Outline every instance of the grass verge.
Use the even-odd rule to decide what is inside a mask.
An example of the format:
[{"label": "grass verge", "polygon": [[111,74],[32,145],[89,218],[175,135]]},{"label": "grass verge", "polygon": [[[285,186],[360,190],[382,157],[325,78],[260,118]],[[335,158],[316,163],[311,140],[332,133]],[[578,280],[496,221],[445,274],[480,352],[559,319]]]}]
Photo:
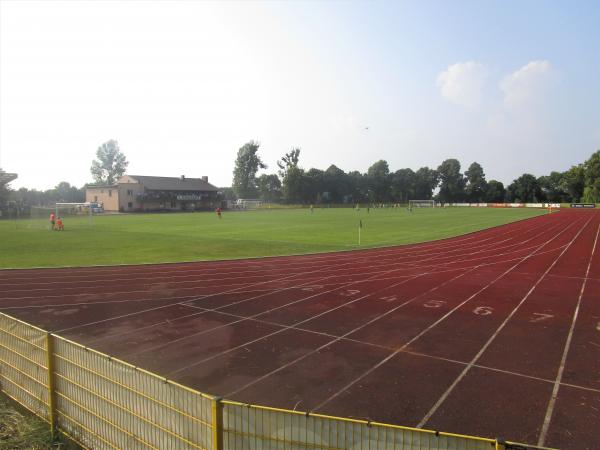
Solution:
[{"label": "grass verge", "polygon": [[29,450],[79,450],[82,448],[60,435],[54,441],[51,434],[48,423],[39,418],[23,408],[3,394],[0,394],[0,450],[20,450],[24,449]]}]

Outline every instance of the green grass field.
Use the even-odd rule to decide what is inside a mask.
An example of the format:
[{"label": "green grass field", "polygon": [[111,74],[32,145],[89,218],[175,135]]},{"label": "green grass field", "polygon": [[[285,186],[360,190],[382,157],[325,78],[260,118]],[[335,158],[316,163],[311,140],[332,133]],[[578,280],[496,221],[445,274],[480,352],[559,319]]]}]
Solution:
[{"label": "green grass field", "polygon": [[95,216],[91,226],[87,217],[66,217],[64,232],[49,231],[47,218],[11,221],[7,220],[0,221],[0,268],[103,265],[226,259],[358,249],[358,220],[363,222],[361,248],[421,242],[454,236],[546,213],[546,210],[530,209],[454,208],[417,209],[411,213],[403,209],[362,209],[358,212],[351,209],[315,209],[313,214],[307,209],[283,210],[265,210],[246,212],[224,212],[221,221],[213,213],[145,214]]}]

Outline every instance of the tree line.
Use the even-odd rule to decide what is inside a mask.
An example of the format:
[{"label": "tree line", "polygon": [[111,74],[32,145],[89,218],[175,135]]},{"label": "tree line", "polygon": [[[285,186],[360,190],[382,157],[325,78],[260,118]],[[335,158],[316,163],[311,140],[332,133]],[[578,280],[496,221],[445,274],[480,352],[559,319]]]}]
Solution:
[{"label": "tree line", "polygon": [[[17,190],[12,190],[6,185],[0,185],[0,211],[8,212],[12,209],[16,209],[25,214],[31,206],[49,207],[58,202],[79,203],[85,201],[85,190],[88,184],[81,187],[72,186],[69,182],[62,181],[53,188],[45,190],[30,189],[23,187]],[[92,161],[90,171],[95,185],[112,185],[124,174],[129,163],[120,149],[117,140],[109,140],[98,147],[96,154],[96,159]]]},{"label": "tree line", "polygon": [[386,160],[375,161],[364,173],[357,171],[346,172],[333,164],[324,170],[315,168],[305,169],[299,165],[301,149],[297,147],[286,153],[277,162],[278,172],[257,175],[259,170],[268,168],[259,155],[260,143],[251,140],[239,149],[235,163],[232,188],[225,193],[231,198],[260,199],[266,202],[279,202],[312,204],[331,203],[404,203],[411,199],[436,200],[443,202],[600,202],[600,150],[596,152],[586,161],[563,172],[554,172],[539,177],[526,173],[520,176],[507,186],[497,180],[487,180],[482,165],[473,161],[463,173],[459,160],[453,158],[444,160],[437,168],[422,167],[415,171],[410,168],[403,168],[392,172]]}]

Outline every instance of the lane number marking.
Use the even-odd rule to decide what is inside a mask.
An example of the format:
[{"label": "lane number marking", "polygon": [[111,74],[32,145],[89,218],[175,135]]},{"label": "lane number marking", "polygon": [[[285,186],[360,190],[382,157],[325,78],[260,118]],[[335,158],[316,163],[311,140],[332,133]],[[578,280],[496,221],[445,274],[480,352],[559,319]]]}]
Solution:
[{"label": "lane number marking", "polygon": [[483,316],[492,314],[494,308],[485,306],[481,306],[476,308],[472,311],[477,315],[481,315]]},{"label": "lane number marking", "polygon": [[301,290],[311,292],[318,290],[324,287],[321,285],[310,285],[312,286],[307,286],[302,288]]},{"label": "lane number marking", "polygon": [[542,313],[533,313],[533,316],[537,316],[538,317],[534,317],[528,322],[533,323],[538,322],[549,319],[554,317],[554,315]]},{"label": "lane number marking", "polygon": [[380,297],[380,300],[383,300],[389,303],[389,302],[393,302],[393,301],[397,300],[397,296],[395,295],[391,295],[393,296],[388,296]]},{"label": "lane number marking", "polygon": [[446,304],[446,301],[438,300],[429,300],[423,304],[424,307],[429,308],[438,308]]},{"label": "lane number marking", "polygon": [[340,293],[341,296],[348,297],[355,295],[361,292],[359,291],[361,290],[354,290],[350,289]]}]

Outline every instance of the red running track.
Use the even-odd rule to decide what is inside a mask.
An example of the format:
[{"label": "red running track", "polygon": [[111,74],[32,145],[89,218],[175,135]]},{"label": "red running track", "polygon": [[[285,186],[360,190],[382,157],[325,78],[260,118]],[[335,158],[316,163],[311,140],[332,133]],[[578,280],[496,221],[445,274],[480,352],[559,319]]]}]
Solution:
[{"label": "red running track", "polygon": [[455,238],[416,245],[340,253],[229,261],[137,266],[0,271],[0,309],[13,316],[198,389],[240,401],[489,437],[495,437],[574,450],[598,448],[598,426],[600,422],[600,250],[597,245],[600,226],[600,211],[567,210]]}]

